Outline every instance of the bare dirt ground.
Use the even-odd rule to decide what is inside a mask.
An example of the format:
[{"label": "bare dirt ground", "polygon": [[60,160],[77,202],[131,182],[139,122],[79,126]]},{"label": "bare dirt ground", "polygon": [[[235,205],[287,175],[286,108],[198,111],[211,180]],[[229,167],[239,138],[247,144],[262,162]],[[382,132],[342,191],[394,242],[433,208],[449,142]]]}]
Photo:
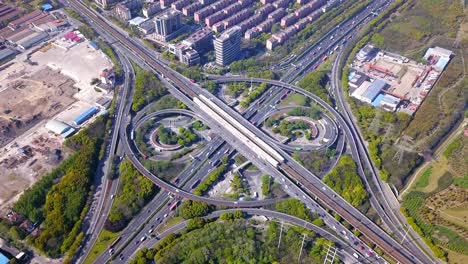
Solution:
[{"label": "bare dirt ground", "polygon": [[72,96],[79,90],[73,86],[75,82],[71,79],[63,75],[59,72],[44,66],[33,72],[24,67],[18,71],[14,70],[4,79],[0,81],[3,89],[0,93],[0,146],[3,146],[10,141],[26,131],[42,120],[52,117],[63,110],[76,100]]}]

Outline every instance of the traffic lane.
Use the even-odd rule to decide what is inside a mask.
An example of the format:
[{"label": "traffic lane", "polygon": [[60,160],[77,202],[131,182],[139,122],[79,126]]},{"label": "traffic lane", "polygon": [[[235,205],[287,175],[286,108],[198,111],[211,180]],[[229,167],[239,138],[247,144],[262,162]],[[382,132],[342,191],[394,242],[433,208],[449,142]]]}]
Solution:
[{"label": "traffic lane", "polygon": [[[336,115],[343,124],[343,127],[347,125],[344,121],[340,119],[341,117],[336,111],[322,100],[314,95],[308,92],[293,86],[276,81],[262,79],[258,79],[250,78],[249,81],[265,82],[269,82],[279,86],[285,86],[290,89],[299,92],[308,96],[315,100],[326,108],[332,113]],[[339,204],[356,219],[358,215],[360,219],[361,218],[365,218],[357,209],[350,205],[340,196],[339,196],[332,190],[325,185],[326,190],[321,193],[326,196],[329,201],[339,200],[339,203],[335,202],[337,204]],[[375,224],[372,225],[374,234],[378,235],[380,238],[388,244],[392,244],[392,248],[401,248],[400,252],[408,253],[403,249],[390,238],[388,234],[384,232]],[[294,168],[300,173],[308,178],[309,182],[312,180],[317,184],[317,181],[321,182],[318,177],[314,176],[311,172],[305,169],[294,161],[288,160],[288,164]],[[229,78],[219,78],[218,81],[221,79],[226,80],[243,81],[244,78],[233,77]]]}]

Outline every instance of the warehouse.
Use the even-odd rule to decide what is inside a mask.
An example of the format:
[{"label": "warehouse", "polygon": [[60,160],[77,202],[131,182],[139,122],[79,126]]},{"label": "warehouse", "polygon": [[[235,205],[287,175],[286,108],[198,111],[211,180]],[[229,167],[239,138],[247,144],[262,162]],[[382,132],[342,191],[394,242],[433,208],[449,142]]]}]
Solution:
[{"label": "warehouse", "polygon": [[382,99],[380,102],[380,106],[382,106],[385,110],[390,111],[392,112],[396,110],[401,100],[398,98],[394,96],[387,94],[382,98]]},{"label": "warehouse", "polygon": [[371,84],[367,90],[363,93],[360,100],[362,101],[370,104],[377,96],[378,94],[388,86],[386,82],[380,79],[378,79],[371,83]]},{"label": "warehouse", "polygon": [[14,50],[10,49],[2,49],[4,50],[0,50],[0,65],[6,62],[15,57],[16,52]]},{"label": "warehouse", "polygon": [[73,120],[73,124],[76,125],[81,125],[83,123],[95,114],[98,110],[96,107],[92,107],[90,108],[79,116]]},{"label": "warehouse", "polygon": [[34,33],[31,37],[25,39],[18,43],[18,47],[19,47],[24,50],[31,48],[31,47],[40,42],[48,38],[50,36],[45,32],[36,32],[38,33]]},{"label": "warehouse", "polygon": [[362,101],[362,94],[370,87],[371,83],[368,81],[364,81],[359,87],[352,92],[351,96],[361,101]]},{"label": "warehouse", "polygon": [[45,127],[49,130],[53,132],[53,133],[61,136],[64,138],[65,138],[71,135],[75,130],[75,129],[61,121],[55,120],[52,119],[47,122]]}]

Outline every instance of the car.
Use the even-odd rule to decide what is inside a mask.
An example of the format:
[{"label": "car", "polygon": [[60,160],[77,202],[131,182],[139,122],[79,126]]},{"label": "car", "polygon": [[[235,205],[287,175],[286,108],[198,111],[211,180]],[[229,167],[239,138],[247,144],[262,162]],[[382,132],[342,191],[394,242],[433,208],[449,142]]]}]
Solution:
[{"label": "car", "polygon": [[114,253],[114,249],[113,248],[108,251],[110,255],[113,255]]},{"label": "car", "polygon": [[123,255],[122,257],[119,258],[120,261],[123,261],[124,259]]},{"label": "car", "polygon": [[140,242],[144,242],[142,241],[146,240],[146,236],[143,236],[140,238]]},{"label": "car", "polygon": [[167,218],[168,214],[166,212],[166,215],[165,213],[163,217],[166,218]]},{"label": "car", "polygon": [[364,246],[361,245],[360,248],[361,252],[362,251],[365,249]]},{"label": "car", "polygon": [[113,199],[114,198],[114,194],[112,194],[110,198]]},{"label": "car", "polygon": [[153,229],[149,229],[148,233],[152,233],[153,231]]},{"label": "car", "polygon": [[[152,225],[151,226],[150,228],[154,228],[154,224]],[[155,219],[158,220],[158,219],[159,218]]]}]

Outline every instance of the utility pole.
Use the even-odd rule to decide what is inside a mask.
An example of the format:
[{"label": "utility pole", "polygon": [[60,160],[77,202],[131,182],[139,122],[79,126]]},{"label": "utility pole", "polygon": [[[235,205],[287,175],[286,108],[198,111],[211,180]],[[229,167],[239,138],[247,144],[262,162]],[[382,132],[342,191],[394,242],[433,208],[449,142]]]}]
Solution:
[{"label": "utility pole", "polygon": [[301,246],[300,251],[298,258],[298,264],[300,263],[300,260],[304,244],[305,240],[306,234],[303,234],[303,238]]},{"label": "utility pole", "polygon": [[281,224],[280,237],[279,235],[278,249],[280,248],[281,239],[282,237],[282,232],[284,223],[282,220]]}]

